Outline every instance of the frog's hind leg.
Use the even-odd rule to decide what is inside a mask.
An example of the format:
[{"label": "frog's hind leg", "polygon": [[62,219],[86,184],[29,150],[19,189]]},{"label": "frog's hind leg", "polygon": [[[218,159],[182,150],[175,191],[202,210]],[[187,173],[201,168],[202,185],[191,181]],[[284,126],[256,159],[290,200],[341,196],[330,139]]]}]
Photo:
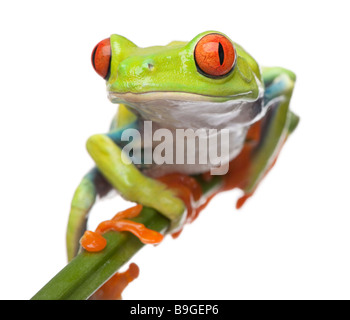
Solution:
[{"label": "frog's hind leg", "polygon": [[[254,192],[257,188],[259,184],[276,162],[280,150],[289,136],[298,125],[299,117],[289,110],[289,106],[295,82],[295,75],[291,71],[281,68],[264,68],[262,74],[266,89],[264,97],[265,104],[269,105],[269,110],[263,119],[253,125],[248,133],[248,137],[251,136],[255,139],[247,140],[245,147],[246,152],[233,161],[230,165],[233,169],[229,176],[233,177],[228,185],[230,187],[238,187],[243,190],[244,194],[237,202],[237,208],[240,208],[244,203]],[[236,181],[240,173],[242,177]]]},{"label": "frog's hind leg", "polygon": [[68,261],[72,260],[78,252],[80,246],[79,241],[86,229],[88,215],[95,202],[97,197],[104,197],[112,188],[108,181],[104,178],[97,168],[92,168],[83,178],[76,190],[72,199],[71,206],[67,228],[66,237],[67,251]]}]

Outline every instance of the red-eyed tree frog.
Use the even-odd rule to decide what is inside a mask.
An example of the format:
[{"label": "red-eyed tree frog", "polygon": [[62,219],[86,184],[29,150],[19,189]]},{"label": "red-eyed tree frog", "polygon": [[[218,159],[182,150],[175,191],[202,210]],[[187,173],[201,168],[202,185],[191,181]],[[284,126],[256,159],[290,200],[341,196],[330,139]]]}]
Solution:
[{"label": "red-eyed tree frog", "polygon": [[[177,137],[176,130],[201,129],[212,134],[206,135],[206,142],[213,138],[220,140],[220,130],[226,130],[229,143],[226,161],[229,166],[223,190],[238,186],[245,194],[244,199],[251,195],[274,162],[283,143],[298,124],[299,118],[288,109],[296,77],[293,72],[279,67],[261,68],[250,54],[224,34],[216,31],[208,31],[198,35],[188,42],[173,41],[167,45],[141,48],[122,36],[114,34],[97,45],[91,54],[94,70],[106,81],[108,96],[111,102],[120,105],[108,133],[92,135],[87,142],[87,150],[97,166],[85,175],[75,192],[72,202],[67,231],[67,253],[70,261],[79,250],[79,240],[86,227],[87,216],[98,196],[102,197],[114,188],[126,199],[155,209],[171,220],[171,232],[182,226],[186,206],[180,197],[159,178],[170,174],[193,175],[210,175],[213,164],[196,161],[203,153],[198,143],[194,143],[197,136],[187,136],[187,143],[192,143],[195,160],[191,163],[175,162],[178,148],[162,145],[163,149],[174,152],[173,162],[160,164],[153,161],[147,162],[145,158],[149,149],[155,150],[163,141],[158,137],[150,147],[145,141],[146,129],[150,129],[151,136],[159,129],[165,129],[173,135],[169,141],[175,144]],[[123,136],[128,129],[140,131],[143,160],[137,164],[123,161],[123,147],[127,144]]]}]

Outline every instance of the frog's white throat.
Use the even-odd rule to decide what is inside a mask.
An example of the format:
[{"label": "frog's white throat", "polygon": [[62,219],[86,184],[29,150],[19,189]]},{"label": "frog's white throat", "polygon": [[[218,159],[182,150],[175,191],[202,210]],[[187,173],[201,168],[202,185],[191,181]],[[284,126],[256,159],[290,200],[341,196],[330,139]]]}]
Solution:
[{"label": "frog's white throat", "polygon": [[[204,129],[211,134],[204,135],[207,145],[210,145],[209,139],[215,138],[218,142],[215,152],[222,154],[223,147],[228,152],[227,163],[237,156],[242,149],[247,131],[250,125],[261,118],[265,114],[266,108],[263,103],[262,95],[254,101],[244,100],[244,96],[232,100],[218,101],[221,99],[212,99],[209,97],[191,94],[183,94],[163,93],[148,93],[138,94],[128,93],[124,94],[110,93],[109,96],[112,102],[125,104],[133,111],[138,114],[140,123],[139,127],[142,131],[145,121],[152,121],[153,133],[159,129],[169,129],[174,139],[170,142],[175,144],[176,130],[180,130],[193,129],[193,130]],[[191,164],[182,164],[174,163],[170,165],[150,165],[146,170],[146,175],[155,176],[176,172],[187,174],[197,174],[205,172],[212,169],[214,165],[210,163],[204,164],[198,162]],[[199,146],[196,136],[192,136],[193,141],[186,140],[195,146],[194,154],[194,158],[198,159],[203,155],[203,151]],[[225,129],[229,137],[228,142],[222,145],[222,129]],[[176,151],[175,145],[171,145],[174,151],[174,156],[176,159]],[[153,148],[157,145],[158,144],[153,144]]]},{"label": "frog's white throat", "polygon": [[109,99],[114,103],[123,103],[129,107],[143,119],[153,121],[161,126],[178,128],[207,129],[224,129],[236,130],[240,128],[249,126],[263,117],[266,111],[262,98],[263,91],[256,100],[246,99],[244,95],[229,97],[213,97],[196,94],[179,92],[158,92],[136,93],[121,93],[109,92]]}]

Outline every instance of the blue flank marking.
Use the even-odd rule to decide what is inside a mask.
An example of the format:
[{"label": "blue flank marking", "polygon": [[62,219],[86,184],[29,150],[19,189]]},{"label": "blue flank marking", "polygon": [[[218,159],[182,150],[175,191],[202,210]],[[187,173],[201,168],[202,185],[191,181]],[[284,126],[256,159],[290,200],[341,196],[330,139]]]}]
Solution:
[{"label": "blue flank marking", "polygon": [[138,129],[138,125],[137,121],[134,121],[120,129],[107,133],[106,136],[107,136],[113,140],[116,144],[121,145],[125,144],[128,141],[123,141],[121,140],[122,134],[126,129]]},{"label": "blue flank marking", "polygon": [[272,84],[265,89],[264,96],[264,100],[265,104],[275,98],[281,95],[287,88],[288,84],[286,80],[282,78],[277,82]]}]

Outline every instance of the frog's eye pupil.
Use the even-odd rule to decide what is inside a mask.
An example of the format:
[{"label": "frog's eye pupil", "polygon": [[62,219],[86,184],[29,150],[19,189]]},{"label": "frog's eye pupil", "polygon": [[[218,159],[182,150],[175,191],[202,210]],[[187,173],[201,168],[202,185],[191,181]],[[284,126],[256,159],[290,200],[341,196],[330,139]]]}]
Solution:
[{"label": "frog's eye pupil", "polygon": [[218,52],[220,61],[220,65],[222,65],[224,61],[224,51],[221,43],[219,42]]},{"label": "frog's eye pupil", "polygon": [[236,55],[235,50],[232,43],[229,39],[222,35],[218,34],[209,34],[202,37],[198,42],[195,48],[194,54],[195,60],[196,65],[199,72],[208,77],[215,78],[225,76],[229,74],[233,70],[236,59]]},{"label": "frog's eye pupil", "polygon": [[95,47],[92,52],[91,59],[92,64],[94,69],[100,76],[106,80],[108,79],[110,73],[111,55],[111,51],[110,40],[111,39],[107,38],[98,43]]}]

